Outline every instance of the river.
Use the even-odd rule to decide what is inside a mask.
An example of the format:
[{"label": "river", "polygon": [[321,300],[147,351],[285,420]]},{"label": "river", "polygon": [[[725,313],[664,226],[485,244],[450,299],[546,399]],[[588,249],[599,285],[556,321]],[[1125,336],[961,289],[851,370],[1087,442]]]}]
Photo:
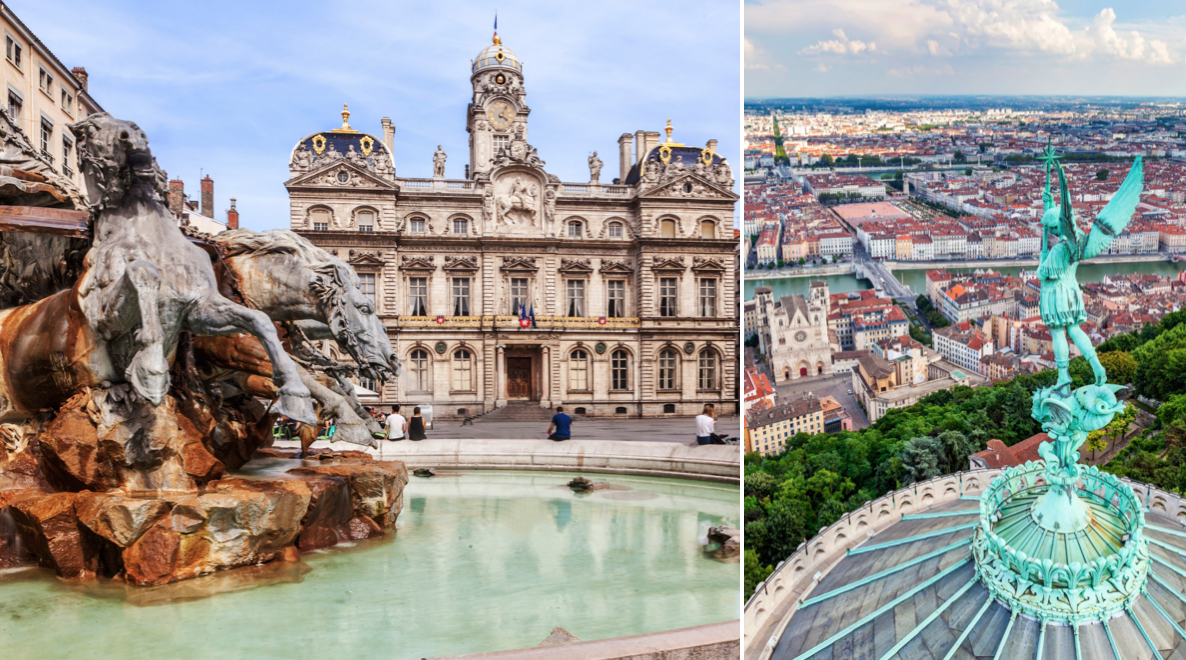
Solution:
[{"label": "river", "polygon": [[[872,288],[872,284],[868,280],[860,279],[851,274],[829,276],[821,278],[793,278],[745,281],[745,300],[753,299],[755,287],[770,286],[776,298],[789,295],[807,295],[811,280],[822,279],[827,282],[831,293],[839,293]],[[1176,276],[1181,269],[1179,265],[1165,261],[1147,262],[1095,264],[1082,264],[1078,269],[1078,278],[1081,283],[1098,282],[1107,274],[1157,274],[1163,276]],[[917,294],[925,293],[925,269],[898,270],[893,271],[898,280]],[[997,269],[1008,275],[1016,275],[1022,270],[1036,270],[1035,265],[1023,267],[1006,267]],[[948,268],[953,272],[970,272],[975,268]]]}]

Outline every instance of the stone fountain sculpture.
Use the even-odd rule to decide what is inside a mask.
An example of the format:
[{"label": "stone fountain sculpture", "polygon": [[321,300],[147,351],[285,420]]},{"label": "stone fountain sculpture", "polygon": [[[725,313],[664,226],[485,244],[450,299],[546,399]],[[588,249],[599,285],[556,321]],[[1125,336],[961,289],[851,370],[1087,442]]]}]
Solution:
[{"label": "stone fountain sculpture", "polygon": [[[1055,385],[1033,392],[1032,414],[1051,439],[1038,447],[1043,461],[1010,468],[993,480],[981,497],[980,520],[972,543],[978,577],[992,596],[1015,611],[1046,621],[1070,624],[1104,621],[1130,608],[1144,589],[1150,566],[1143,509],[1135,493],[1111,474],[1078,465],[1079,451],[1089,432],[1105,427],[1124,407],[1115,396],[1124,386],[1111,385],[1091,343],[1078,325],[1087,320],[1075,272],[1079,262],[1103,252],[1130,221],[1143,188],[1143,163],[1138,156],[1117,193],[1093,222],[1091,232],[1085,234],[1077,225],[1064,170],[1049,145],[1044,155],[1047,177],[1044,199],[1042,250],[1038,275],[1041,281],[1040,313],[1052,333],[1059,376]],[[1073,390],[1069,370],[1068,335],[1093,368],[1095,382]],[[1054,204],[1050,186],[1054,173],[1059,180],[1060,204]]]},{"label": "stone fountain sculpture", "polygon": [[[90,199],[84,203],[68,181],[54,179],[28,164],[39,160],[15,126],[7,125],[0,204],[89,211],[89,241],[4,231],[4,246],[25,246],[4,256],[5,301],[30,301],[0,312],[0,523],[0,566],[34,560],[68,579],[114,578],[136,586],[163,584],[227,569],[278,560],[297,560],[301,551],[377,535],[394,526],[408,475],[402,463],[376,462],[362,452],[336,452],[289,471],[293,478],[276,481],[239,479],[228,474],[271,444],[271,427],[278,417],[316,424],[312,400],[339,426],[339,439],[370,446],[377,427],[361,407],[346,377],[356,372],[381,381],[399,374],[399,364],[383,327],[351,268],[293,233],[234,231],[208,241],[185,235],[161,200],[165,180],[142,131],[134,124],[97,113],[72,126]],[[308,339],[332,339],[358,366],[342,365],[318,353]],[[54,276],[27,283],[20,276],[44,261]],[[66,248],[77,251],[87,248],[73,268]],[[34,264],[19,263],[23,254],[38,258]]]}]

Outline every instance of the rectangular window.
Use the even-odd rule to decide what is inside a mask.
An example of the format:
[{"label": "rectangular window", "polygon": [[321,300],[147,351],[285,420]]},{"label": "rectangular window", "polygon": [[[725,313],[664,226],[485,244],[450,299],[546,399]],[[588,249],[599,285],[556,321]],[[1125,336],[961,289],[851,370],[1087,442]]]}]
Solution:
[{"label": "rectangular window", "polygon": [[493,135],[493,153],[496,155],[509,146],[509,136],[505,135]]},{"label": "rectangular window", "polygon": [[469,316],[470,312],[470,278],[453,278],[453,316]]},{"label": "rectangular window", "polygon": [[48,157],[52,160],[49,149],[53,130],[52,124],[43,120],[41,123],[40,137],[41,136],[40,144],[43,155]]},{"label": "rectangular window", "polygon": [[374,231],[374,213],[370,211],[359,211],[357,215],[357,225],[359,231],[370,232]]},{"label": "rectangular window", "polygon": [[376,303],[376,275],[373,273],[359,273],[360,291],[371,303],[373,307]]},{"label": "rectangular window", "polygon": [[514,315],[520,314],[520,308],[528,305],[528,278],[512,278],[510,282],[510,309],[508,313]]},{"label": "rectangular window", "polygon": [[700,293],[699,297],[700,305],[700,315],[703,317],[712,317],[716,315],[717,301],[717,279],[702,279],[700,282]]},{"label": "rectangular window", "polygon": [[675,389],[674,388],[677,359],[675,351],[669,349],[661,352],[659,358],[658,389],[665,390]]},{"label": "rectangular window", "polygon": [[586,352],[582,350],[576,350],[570,355],[569,364],[569,389],[583,391],[589,389],[588,380],[588,357]]},{"label": "rectangular window", "polygon": [[467,220],[463,219],[453,219],[453,234],[464,234],[468,233],[468,224]]},{"label": "rectangular window", "polygon": [[611,373],[612,389],[617,390],[624,390],[628,389],[628,356],[625,350],[617,350],[612,353],[611,360]]},{"label": "rectangular window", "polygon": [[413,233],[425,233],[425,220],[420,218],[415,218],[410,220],[409,227],[409,231]]},{"label": "rectangular window", "polygon": [[569,280],[567,283],[567,316],[572,317],[581,317],[585,316],[584,310],[585,308],[585,282],[582,280]]},{"label": "rectangular window", "polygon": [[660,278],[659,297],[659,315],[666,317],[674,317],[677,313],[677,292],[678,278]]},{"label": "rectangular window", "polygon": [[607,317],[614,318],[620,318],[625,316],[625,281],[619,280],[611,280],[607,282]]},{"label": "rectangular window", "polygon": [[313,231],[328,231],[328,223],[320,222],[313,222]]},{"label": "rectangular window", "polygon": [[53,76],[43,68],[39,68],[39,83],[41,90],[52,96],[52,92]]},{"label": "rectangular window", "polygon": [[609,224],[608,229],[608,236],[612,238],[621,238],[623,235],[623,226],[619,223],[615,222]]},{"label": "rectangular window", "polygon": [[408,297],[410,305],[409,310],[409,315],[414,316],[427,316],[427,296],[428,290],[426,277],[413,277],[409,279],[409,288]]},{"label": "rectangular window", "polygon": [[8,98],[8,111],[11,118],[16,123],[20,118],[22,106],[22,101],[20,97],[14,93],[10,91]]},{"label": "rectangular window", "polygon": [[6,37],[6,57],[20,68],[21,62],[22,46],[11,37]]},{"label": "rectangular window", "polygon": [[64,88],[61,88],[61,99],[62,107],[67,113],[72,114],[73,104],[73,95]]}]

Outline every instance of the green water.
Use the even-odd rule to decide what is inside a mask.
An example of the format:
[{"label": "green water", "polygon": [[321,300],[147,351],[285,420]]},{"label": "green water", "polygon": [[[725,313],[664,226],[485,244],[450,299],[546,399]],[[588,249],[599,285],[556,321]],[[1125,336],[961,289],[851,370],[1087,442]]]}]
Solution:
[{"label": "green water", "polygon": [[[759,286],[770,286],[776,297],[790,295],[807,295],[810,281],[822,279],[828,282],[831,294],[873,288],[867,280],[858,280],[854,275],[837,275],[821,278],[791,278],[749,281],[745,281],[745,300],[752,300],[754,289]],[[1181,265],[1163,261],[1148,262],[1093,264],[1080,265],[1077,272],[1080,283],[1100,282],[1106,274],[1157,274],[1163,276],[1175,277],[1181,269]],[[894,271],[895,277],[917,294],[924,294],[926,289],[925,269],[899,270]],[[1036,265],[1023,267],[1006,267],[994,269],[1009,275],[1016,275],[1023,270],[1036,270]],[[947,268],[952,272],[971,272],[976,268]]]},{"label": "green water", "polygon": [[538,644],[558,625],[587,641],[734,620],[740,613],[739,565],[705,558],[700,544],[710,525],[739,525],[738,486],[684,480],[589,474],[592,479],[630,487],[578,496],[563,485],[572,474],[481,471],[431,479],[413,478],[405,492],[405,505],[395,537],[303,555],[302,565],[281,566],[271,583],[198,599],[151,605],[132,604],[121,589],[82,588],[62,583],[48,571],[34,568],[0,574],[0,646],[6,659],[119,657],[123,660],[204,658],[389,660],[529,647]]}]

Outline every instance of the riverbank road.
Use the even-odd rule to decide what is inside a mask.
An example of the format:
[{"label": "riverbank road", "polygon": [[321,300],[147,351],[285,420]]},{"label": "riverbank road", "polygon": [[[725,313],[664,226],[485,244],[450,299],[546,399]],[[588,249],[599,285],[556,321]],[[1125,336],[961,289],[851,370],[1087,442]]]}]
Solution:
[{"label": "riverbank road", "polygon": [[833,396],[852,419],[854,430],[866,428],[870,425],[864,412],[858,404],[854,395],[850,394],[852,380],[849,372],[837,375],[802,378],[790,382],[786,384],[776,386],[779,403],[788,403],[801,398],[806,394],[810,393],[821,399],[826,396]]}]

